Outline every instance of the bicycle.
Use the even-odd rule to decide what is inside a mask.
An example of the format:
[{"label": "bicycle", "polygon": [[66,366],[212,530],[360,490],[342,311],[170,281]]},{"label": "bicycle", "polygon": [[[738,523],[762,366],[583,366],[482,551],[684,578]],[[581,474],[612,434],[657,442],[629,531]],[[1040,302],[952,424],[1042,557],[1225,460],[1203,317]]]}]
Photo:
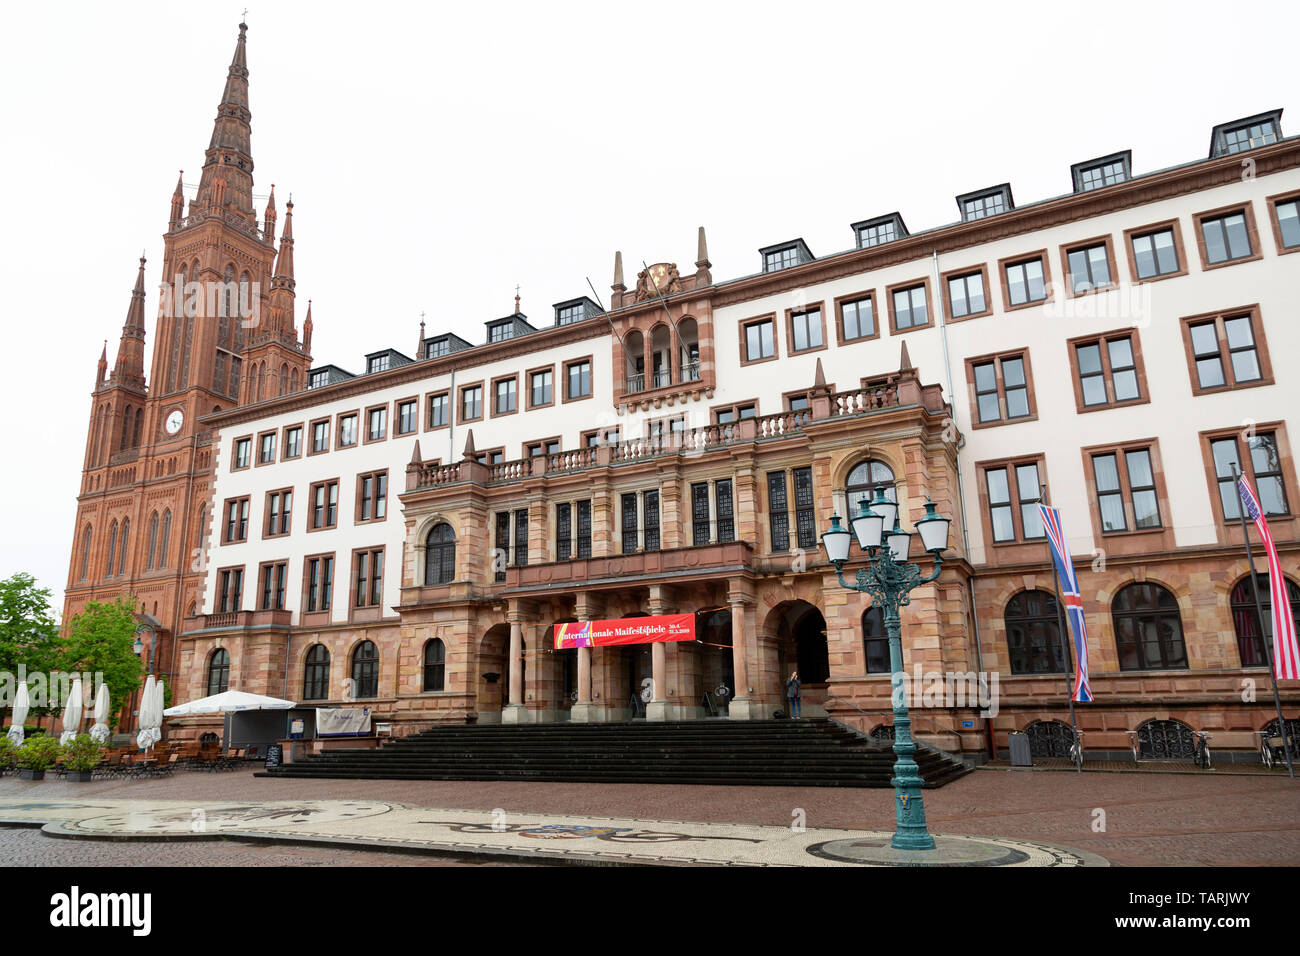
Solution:
[{"label": "bicycle", "polygon": [[1075,765],[1077,770],[1081,772],[1084,760],[1082,744],[1083,732],[1075,731],[1069,750],[1069,758]]},{"label": "bicycle", "polygon": [[1196,738],[1194,756],[1194,764],[1203,769],[1211,769],[1211,756],[1208,744],[1209,734],[1199,731],[1194,731]]}]

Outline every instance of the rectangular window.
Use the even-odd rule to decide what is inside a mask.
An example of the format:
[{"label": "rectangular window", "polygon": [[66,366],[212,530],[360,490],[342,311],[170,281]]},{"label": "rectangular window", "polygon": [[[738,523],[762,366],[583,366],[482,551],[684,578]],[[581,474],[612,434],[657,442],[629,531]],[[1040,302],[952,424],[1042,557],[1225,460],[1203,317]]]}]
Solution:
[{"label": "rectangular window", "polygon": [[226,613],[237,612],[242,609],[242,595],[243,567],[221,570],[221,588],[219,608],[220,613]]},{"label": "rectangular window", "polygon": [[558,561],[569,560],[572,556],[572,506],[568,503],[557,503],[556,508],[556,557]]},{"label": "rectangular window", "polygon": [[1252,484],[1265,516],[1269,518],[1284,516],[1290,514],[1282,463],[1276,431],[1261,431],[1244,441],[1249,452],[1248,465],[1243,465],[1241,457],[1241,442],[1235,434],[1213,439],[1210,447],[1224,520],[1239,521],[1240,498],[1233,475],[1233,466],[1241,473],[1245,473]]},{"label": "rectangular window", "polygon": [[387,470],[358,476],[358,496],[357,521],[383,520],[386,516]]},{"label": "rectangular window", "polygon": [[722,479],[715,482],[714,486],[717,539],[718,543],[727,543],[735,540],[734,504],[732,481],[728,479]]},{"label": "rectangular window", "polygon": [[929,325],[926,291],[924,283],[906,288],[893,290],[891,294],[893,323],[895,332]]},{"label": "rectangular window", "polygon": [[784,471],[768,472],[767,478],[770,534],[772,551],[776,553],[788,551],[790,543],[788,506],[786,476]]},{"label": "rectangular window", "polygon": [[449,422],[449,397],[446,392],[429,396],[428,406],[427,428],[433,428],[447,426]]},{"label": "rectangular window", "polygon": [[754,362],[775,357],[774,319],[768,318],[744,325],[745,362]]},{"label": "rectangular window", "polygon": [[1135,347],[1134,335],[1129,332],[1071,341],[1076,377],[1076,399],[1080,410],[1141,401],[1143,397],[1141,369]]},{"label": "rectangular window", "polygon": [[1193,394],[1273,383],[1273,377],[1264,343],[1258,309],[1243,312],[1193,317],[1183,319],[1184,340],[1192,372]]},{"label": "rectangular window", "polygon": [[251,449],[251,439],[247,438],[243,438],[235,441],[233,469],[241,469],[249,467],[250,463]]},{"label": "rectangular window", "polygon": [[1109,248],[1106,241],[1066,249],[1067,281],[1072,294],[1078,295],[1111,286],[1114,282],[1110,261]]},{"label": "rectangular window", "polygon": [[1036,412],[1032,398],[1027,352],[1021,352],[967,361],[969,379],[974,393],[975,418],[978,425],[1036,417]]},{"label": "rectangular window", "polygon": [[284,489],[268,493],[267,498],[265,535],[269,537],[288,534],[290,530],[290,519],[292,504],[292,489]]},{"label": "rectangular window", "polygon": [[585,307],[581,304],[560,308],[557,312],[556,325],[563,325],[570,324],[582,320],[586,317]]},{"label": "rectangular window", "polygon": [[264,464],[273,463],[275,460],[276,434],[273,432],[264,434],[259,437],[259,447],[258,464]]},{"label": "rectangular window", "polygon": [[962,275],[950,277],[947,281],[950,314],[952,318],[960,318],[985,313],[988,309],[984,284],[984,275],[981,270]]},{"label": "rectangular window", "polygon": [[387,405],[367,410],[367,441],[375,441],[385,439],[387,432]]},{"label": "rectangular window", "polygon": [[498,415],[511,413],[517,411],[517,380],[513,377],[499,380],[494,383],[494,414]]},{"label": "rectangular window", "polygon": [[505,581],[505,569],[509,562],[511,540],[510,535],[510,512],[498,512],[495,516],[495,552],[494,557],[495,581]]},{"label": "rectangular window", "polygon": [[398,403],[398,434],[409,434],[415,432],[418,427],[418,407],[415,399]]},{"label": "rectangular window", "polygon": [[691,484],[692,530],[692,544],[696,546],[707,545],[710,541],[710,518],[709,491],[707,482],[700,482]]},{"label": "rectangular window", "polygon": [[530,373],[530,407],[536,407],[549,405],[553,404],[553,369],[546,369]]},{"label": "rectangular window", "polygon": [[592,373],[590,360],[582,360],[577,362],[567,363],[565,367],[566,375],[566,400],[590,397],[592,393]]},{"label": "rectangular window", "polygon": [[287,563],[282,562],[271,564],[264,564],[261,568],[261,610],[283,610],[285,601],[285,584],[287,573]]},{"label": "rectangular window", "polygon": [[1287,249],[1293,249],[1300,248],[1300,197],[1274,203],[1274,211],[1277,226],[1278,242],[1281,247]]},{"label": "rectangular window", "polygon": [[1046,536],[1038,506],[1041,494],[1039,468],[1037,462],[986,467],[984,472],[993,542],[1040,539]]},{"label": "rectangular window", "polygon": [[382,601],[384,566],[384,549],[355,551],[354,608],[378,607]]},{"label": "rectangular window", "polygon": [[313,530],[336,527],[337,523],[338,481],[330,481],[313,484],[311,488],[311,526]]},{"label": "rectangular window", "polygon": [[226,523],[224,543],[241,542],[247,540],[247,530],[250,507],[250,501],[248,497],[232,499],[226,501]]},{"label": "rectangular window", "polygon": [[289,459],[297,458],[301,455],[302,437],[302,426],[295,426],[285,430],[284,443],[284,458]]},{"label": "rectangular window", "polygon": [[321,555],[308,558],[304,608],[306,612],[328,611],[331,606],[332,591],[334,574],[334,555]]},{"label": "rectangular window", "polygon": [[862,227],[857,230],[857,235],[859,248],[868,248],[892,241],[897,238],[897,230],[894,221],[890,220],[881,223]]},{"label": "rectangular window", "polygon": [[328,451],[330,446],[330,422],[327,420],[312,423],[312,453],[320,453]]},{"label": "rectangular window", "polygon": [[871,295],[839,303],[843,342],[875,336],[876,332],[874,313],[874,301]]},{"label": "rectangular window", "polygon": [[798,250],[793,247],[766,253],[764,257],[764,271],[769,272],[781,270],[799,264]]},{"label": "rectangular window", "polygon": [[1005,289],[1009,308],[1043,301],[1047,299],[1046,280],[1042,256],[1004,265]]},{"label": "rectangular window", "polygon": [[964,200],[962,205],[964,221],[973,221],[1001,213],[1007,210],[1005,195],[1000,191],[996,193]]},{"label": "rectangular window", "polygon": [[648,552],[653,551],[658,551],[660,547],[659,508],[659,494],[657,490],[643,492],[644,526],[644,550]]},{"label": "rectangular window", "polygon": [[635,554],[639,546],[638,532],[638,501],[636,493],[623,493],[621,497],[622,554]]},{"label": "rectangular window", "polygon": [[1244,209],[1222,215],[1198,217],[1203,259],[1208,266],[1252,258],[1255,253],[1251,239],[1251,225]]},{"label": "rectangular window", "polygon": [[1123,160],[1086,167],[1080,170],[1080,191],[1087,191],[1122,182],[1129,178]]},{"label": "rectangular window", "polygon": [[529,543],[528,538],[528,509],[519,509],[514,511],[514,562],[516,566],[526,566],[528,562]]},{"label": "rectangular window", "polygon": [[367,369],[368,373],[372,373],[384,371],[389,369],[391,356],[386,354],[380,356],[376,356],[369,359]]},{"label": "rectangular window", "polygon": [[812,472],[811,467],[793,468],[793,476],[795,507],[795,521],[797,544],[800,549],[809,550],[817,546],[816,516],[814,510]]},{"label": "rectangular window", "polygon": [[1248,124],[1224,131],[1223,136],[1222,154],[1231,154],[1274,143],[1278,140],[1277,127],[1272,119],[1267,119],[1257,123]]},{"label": "rectangular window", "polygon": [[480,419],[483,413],[482,400],[483,389],[481,385],[476,385],[463,388],[461,392],[462,402],[461,421],[469,421]]},{"label": "rectangular window", "polygon": [[329,384],[329,374],[328,370],[323,370],[310,373],[309,384],[310,388],[322,387]]},{"label": "rectangular window", "polygon": [[1161,520],[1150,448],[1137,448],[1091,455],[1101,529],[1105,533],[1134,529],[1141,530],[1161,528]]},{"label": "rectangular window", "polygon": [[822,329],[822,313],[820,307],[806,311],[790,313],[791,352],[799,352],[822,348],[824,344]]},{"label": "rectangular window", "polygon": [[1130,236],[1130,245],[1135,276],[1139,279],[1147,279],[1180,273],[1181,267],[1177,238],[1172,226],[1153,231]]},{"label": "rectangular window", "polygon": [[503,323],[489,326],[489,343],[494,343],[504,341],[512,337],[513,333],[513,323]]},{"label": "rectangular window", "polygon": [[586,499],[577,502],[577,554],[579,558],[590,558],[592,553],[592,526],[591,499]]},{"label": "rectangular window", "polygon": [[347,447],[355,445],[358,439],[357,435],[358,417],[356,413],[339,416],[339,423],[338,438],[340,447]]}]

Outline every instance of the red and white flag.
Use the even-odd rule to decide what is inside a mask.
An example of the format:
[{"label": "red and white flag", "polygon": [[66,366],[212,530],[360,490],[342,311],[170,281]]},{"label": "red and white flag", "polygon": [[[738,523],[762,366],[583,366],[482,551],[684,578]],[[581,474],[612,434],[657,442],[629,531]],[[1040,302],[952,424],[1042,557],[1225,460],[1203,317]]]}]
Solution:
[{"label": "red and white flag", "polygon": [[1274,672],[1278,680],[1300,680],[1300,650],[1286,586],[1286,580],[1281,569],[1277,552],[1261,507],[1245,476],[1241,475],[1238,481],[1238,490],[1247,516],[1254,522],[1267,553],[1269,586],[1272,617],[1272,645]]}]

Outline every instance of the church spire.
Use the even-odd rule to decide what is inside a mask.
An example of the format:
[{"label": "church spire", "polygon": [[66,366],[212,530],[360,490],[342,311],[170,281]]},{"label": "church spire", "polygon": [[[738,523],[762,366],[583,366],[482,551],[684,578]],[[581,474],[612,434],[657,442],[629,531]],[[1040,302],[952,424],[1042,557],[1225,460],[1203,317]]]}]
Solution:
[{"label": "church spire", "polygon": [[178,227],[184,216],[183,203],[184,205],[183,184],[183,170],[178,172],[178,180],[171,201],[171,206],[169,220],[170,228],[174,229]]},{"label": "church spire", "polygon": [[[249,107],[246,50],[246,24],[241,23],[235,51],[230,66],[205,160],[195,206],[201,211],[213,202],[256,220],[252,202],[251,114]],[[224,181],[224,189],[217,188],[218,181]]]},{"label": "church spire", "polygon": [[302,351],[310,355],[312,335],[314,327],[312,317],[312,309],[311,300],[309,299],[307,312],[304,322],[302,340]]},{"label": "church spire", "polygon": [[263,232],[269,241],[273,241],[277,218],[274,191],[276,185],[272,184],[270,193],[264,215],[264,223]]},{"label": "church spire", "polygon": [[146,259],[142,256],[139,261],[138,273],[124,324],[112,377],[113,383],[140,389],[144,389],[145,301],[145,269]]},{"label": "church spire", "polygon": [[103,348],[97,366],[97,378],[96,382],[97,386],[104,384],[107,374],[107,340],[104,340]]},{"label": "church spire", "polygon": [[286,216],[282,234],[279,255],[273,274],[276,279],[288,279],[288,287],[292,289],[294,281],[293,247],[294,243],[292,229],[293,203],[291,199],[286,204]]}]

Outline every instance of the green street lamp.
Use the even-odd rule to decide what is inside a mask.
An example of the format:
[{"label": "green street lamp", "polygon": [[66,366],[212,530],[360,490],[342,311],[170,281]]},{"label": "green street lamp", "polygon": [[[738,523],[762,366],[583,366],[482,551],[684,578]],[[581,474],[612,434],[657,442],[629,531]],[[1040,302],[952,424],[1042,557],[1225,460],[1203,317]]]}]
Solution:
[{"label": "green street lamp", "polygon": [[[906,850],[934,850],[935,842],[927,828],[921,790],[923,783],[915,759],[916,746],[912,738],[907,702],[901,685],[904,679],[899,608],[910,603],[909,592],[940,577],[943,551],[947,549],[950,520],[937,514],[933,502],[927,501],[925,515],[916,522],[916,531],[934,562],[933,573],[923,577],[919,565],[907,563],[913,534],[898,525],[898,504],[887,499],[880,485],[869,505],[864,496],[859,505],[859,514],[850,519],[851,531],[842,527],[839,515],[831,515],[831,527],[822,535],[823,545],[843,587],[870,595],[874,605],[882,610],[889,644],[893,680],[894,750],[896,757],[892,782],[896,795],[896,828],[891,847]],[[857,572],[856,584],[847,582],[841,574],[855,536],[869,563]]]}]

